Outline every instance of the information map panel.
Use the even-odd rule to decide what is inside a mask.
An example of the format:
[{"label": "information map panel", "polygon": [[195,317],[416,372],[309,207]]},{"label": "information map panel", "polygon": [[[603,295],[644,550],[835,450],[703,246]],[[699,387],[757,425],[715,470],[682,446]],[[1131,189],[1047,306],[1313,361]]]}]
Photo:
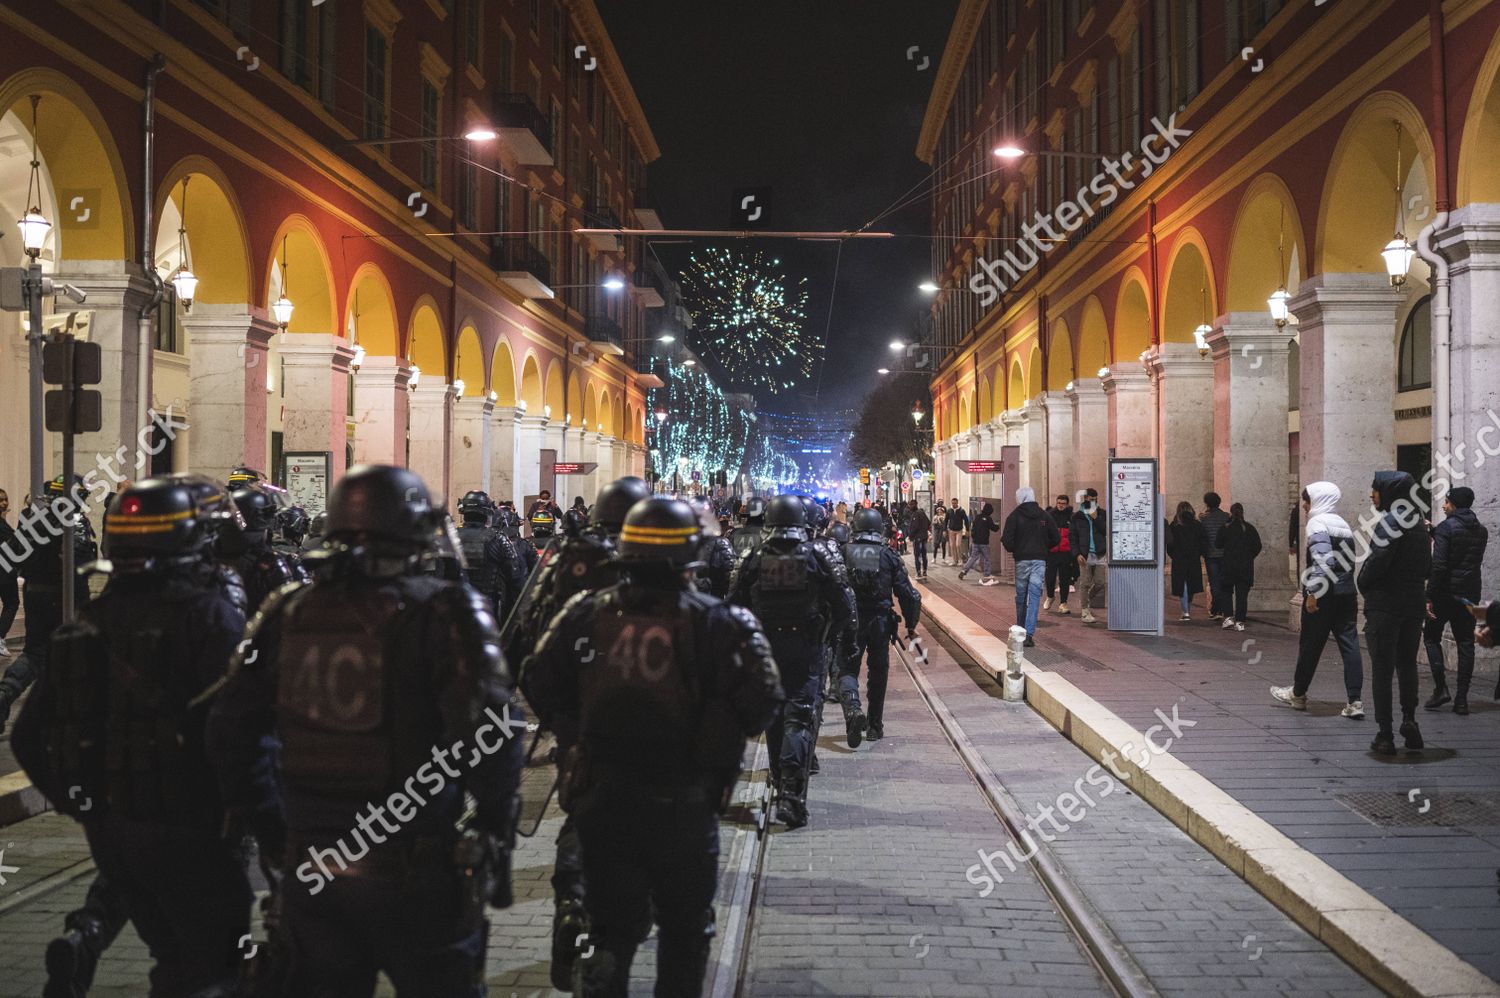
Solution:
[{"label": "information map panel", "polygon": [[327,504],[329,472],[331,464],[331,452],[288,452],[283,455],[283,480],[292,503],[302,506],[311,518],[324,511]]},{"label": "information map panel", "polygon": [[1155,459],[1111,459],[1109,465],[1110,560],[1114,563],[1154,564],[1156,560],[1158,533],[1161,527],[1156,510],[1155,498],[1157,491],[1157,465]]}]

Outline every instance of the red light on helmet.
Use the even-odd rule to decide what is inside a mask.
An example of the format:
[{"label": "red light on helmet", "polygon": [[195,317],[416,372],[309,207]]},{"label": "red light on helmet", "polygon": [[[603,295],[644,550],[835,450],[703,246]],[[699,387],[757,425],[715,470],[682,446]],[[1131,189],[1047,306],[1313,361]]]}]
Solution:
[{"label": "red light on helmet", "polygon": [[124,498],[121,503],[121,513],[128,516],[137,514],[141,508],[141,502],[139,498],[134,496]]}]

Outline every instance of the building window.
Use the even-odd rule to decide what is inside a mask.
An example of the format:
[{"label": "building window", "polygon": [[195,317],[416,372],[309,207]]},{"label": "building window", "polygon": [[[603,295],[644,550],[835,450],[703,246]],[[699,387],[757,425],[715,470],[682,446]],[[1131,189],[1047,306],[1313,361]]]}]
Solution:
[{"label": "building window", "polygon": [[1431,388],[1431,329],[1430,296],[1422,298],[1414,307],[1405,322],[1400,341],[1398,363],[1398,392]]},{"label": "building window", "polygon": [[440,146],[441,98],[439,89],[430,79],[424,79],[422,85],[421,120],[422,136],[429,140],[421,143],[421,164],[420,181],[424,188],[435,193],[438,189],[439,179]]},{"label": "building window", "polygon": [[1044,22],[1043,29],[1045,33],[1046,53],[1045,76],[1049,77],[1057,65],[1064,60],[1064,12],[1057,3],[1042,6]]},{"label": "building window", "polygon": [[1185,106],[1199,91],[1199,1],[1155,0],[1153,8],[1154,52],[1156,79],[1155,105],[1157,116],[1164,120],[1180,106]]},{"label": "building window", "polygon": [[1269,22],[1282,6],[1282,0],[1224,0],[1226,24],[1226,62],[1238,59],[1243,46],[1252,40]]},{"label": "building window", "polygon": [[565,72],[569,62],[569,43],[567,31],[567,17],[560,0],[556,0],[553,12],[553,26],[554,60],[556,67],[561,71]]},{"label": "building window", "polygon": [[332,0],[326,0],[318,7],[312,7],[298,0],[280,0],[280,70],[288,80],[321,100],[325,106],[332,106],[334,98],[334,84],[336,77],[336,34]]},{"label": "building window", "polygon": [[365,87],[363,117],[363,137],[367,139],[386,138],[388,129],[386,96],[389,76],[389,43],[387,38],[376,26],[367,24],[365,35]]},{"label": "building window", "polygon": [[483,0],[468,0],[466,7],[466,25],[465,52],[468,64],[476,69],[482,69],[482,53],[481,42],[483,35]]},{"label": "building window", "polygon": [[460,162],[460,172],[461,194],[459,208],[459,223],[470,230],[478,229],[479,204],[480,198],[479,171],[474,163],[466,159]]},{"label": "building window", "polygon": [[512,92],[514,73],[514,40],[508,32],[502,30],[499,34],[498,85],[500,92]]},{"label": "building window", "polygon": [[1041,81],[1036,46],[1036,40],[1034,35],[1023,54],[1022,71],[1024,94],[1024,104],[1022,128],[1037,118],[1039,114]]},{"label": "building window", "polygon": [[530,0],[530,29],[534,34],[539,33],[541,18],[541,0]]}]

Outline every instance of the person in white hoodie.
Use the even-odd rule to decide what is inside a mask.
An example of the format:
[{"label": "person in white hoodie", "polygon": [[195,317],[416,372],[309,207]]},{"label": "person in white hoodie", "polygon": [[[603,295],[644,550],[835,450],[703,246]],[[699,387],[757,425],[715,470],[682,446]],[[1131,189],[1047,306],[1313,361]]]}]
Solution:
[{"label": "person in white hoodie", "polygon": [[1363,664],[1358,640],[1354,534],[1346,521],[1334,511],[1342,495],[1338,487],[1331,482],[1314,482],[1301,491],[1302,506],[1307,513],[1305,564],[1301,577],[1303,600],[1298,658],[1292,686],[1271,688],[1272,697],[1299,710],[1306,710],[1308,690],[1330,635],[1337,642],[1343,661],[1347,702],[1341,713],[1345,718],[1360,719],[1365,715],[1362,708]]}]

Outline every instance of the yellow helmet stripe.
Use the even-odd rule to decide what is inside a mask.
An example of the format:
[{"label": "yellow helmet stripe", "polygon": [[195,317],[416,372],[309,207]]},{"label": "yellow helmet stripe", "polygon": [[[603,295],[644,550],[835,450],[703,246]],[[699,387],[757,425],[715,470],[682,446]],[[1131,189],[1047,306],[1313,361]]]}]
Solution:
[{"label": "yellow helmet stripe", "polygon": [[146,515],[115,513],[106,515],[106,528],[131,524],[148,524],[171,523],[185,519],[193,515],[193,510],[184,510],[171,513]]},{"label": "yellow helmet stripe", "polygon": [[621,543],[663,546],[668,545],[676,545],[687,539],[687,536],[672,537],[634,536],[627,530],[621,534]]}]

